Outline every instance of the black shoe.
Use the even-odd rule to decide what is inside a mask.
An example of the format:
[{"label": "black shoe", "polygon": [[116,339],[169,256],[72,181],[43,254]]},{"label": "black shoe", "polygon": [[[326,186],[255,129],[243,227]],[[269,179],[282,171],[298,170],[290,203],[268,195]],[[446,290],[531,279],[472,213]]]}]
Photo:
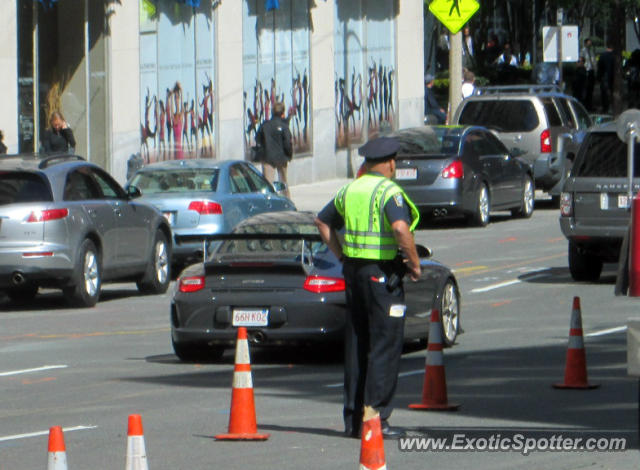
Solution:
[{"label": "black shoe", "polygon": [[382,435],[384,439],[399,439],[405,437],[406,433],[404,429],[397,427],[393,427],[389,425],[388,421],[384,420],[381,420],[381,429]]},{"label": "black shoe", "polygon": [[344,432],[344,436],[350,438],[355,438],[359,439],[361,434],[359,429],[354,429],[351,427],[346,427]]}]

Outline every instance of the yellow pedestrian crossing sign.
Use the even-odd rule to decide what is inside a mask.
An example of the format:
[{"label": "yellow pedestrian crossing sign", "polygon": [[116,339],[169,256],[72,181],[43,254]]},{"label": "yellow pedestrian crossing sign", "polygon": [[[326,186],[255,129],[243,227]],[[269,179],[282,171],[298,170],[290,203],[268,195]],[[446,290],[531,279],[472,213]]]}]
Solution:
[{"label": "yellow pedestrian crossing sign", "polygon": [[475,13],[479,9],[480,5],[476,0],[434,0],[429,4],[429,9],[433,14],[437,18],[454,34],[461,30],[462,28]]}]

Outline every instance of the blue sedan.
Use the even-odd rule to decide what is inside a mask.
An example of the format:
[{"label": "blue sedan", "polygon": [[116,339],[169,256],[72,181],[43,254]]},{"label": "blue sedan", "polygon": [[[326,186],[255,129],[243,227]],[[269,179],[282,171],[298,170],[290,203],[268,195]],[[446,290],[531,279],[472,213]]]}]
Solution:
[{"label": "blue sedan", "polygon": [[[296,210],[293,202],[278,192],[285,189],[282,183],[270,184],[250,162],[233,160],[221,161],[200,159],[198,160],[177,160],[154,163],[146,166],[136,172],[127,184],[129,194],[141,192],[141,200],[154,206],[161,211],[170,223],[174,236],[229,233],[238,223],[251,216],[265,212]],[[203,244],[197,242],[175,245],[172,255],[172,261],[176,264],[185,264],[192,260],[202,259]]]}]

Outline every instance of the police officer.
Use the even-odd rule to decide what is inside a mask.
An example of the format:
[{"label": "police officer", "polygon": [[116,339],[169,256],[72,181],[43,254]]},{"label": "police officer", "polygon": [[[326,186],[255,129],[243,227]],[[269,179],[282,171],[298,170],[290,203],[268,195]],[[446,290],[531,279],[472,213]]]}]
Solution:
[{"label": "police officer", "polygon": [[[364,406],[369,406],[380,413],[382,432],[386,438],[398,438],[404,436],[404,431],[390,426],[388,420],[392,410],[391,402],[395,392],[403,343],[404,315],[406,310],[402,277],[406,270],[413,281],[419,280],[421,272],[419,260],[412,233],[419,220],[418,210],[399,186],[389,179],[395,174],[395,156],[399,149],[398,141],[389,137],[381,137],[370,141],[359,149],[359,154],[365,157],[365,173],[339,190],[336,197],[317,215],[316,224],[325,243],[343,263],[347,302],[351,314],[347,316],[345,329],[344,423],[346,436],[358,437],[361,430]],[[339,240],[338,231],[345,226],[344,241]],[[398,262],[398,249],[406,260]]]}]

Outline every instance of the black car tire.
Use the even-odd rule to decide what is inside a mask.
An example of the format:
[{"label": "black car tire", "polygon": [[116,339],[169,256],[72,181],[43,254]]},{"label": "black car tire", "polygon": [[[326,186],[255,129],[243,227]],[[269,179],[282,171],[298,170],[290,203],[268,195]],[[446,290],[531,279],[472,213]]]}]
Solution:
[{"label": "black car tire", "polygon": [[10,288],[7,292],[8,297],[15,303],[23,304],[28,302],[34,299],[38,292],[38,285],[30,283],[28,283],[22,286]]},{"label": "black car tire", "polygon": [[524,218],[529,218],[533,215],[534,207],[535,192],[534,188],[533,181],[528,175],[524,181],[521,198],[520,205],[518,208],[510,210],[513,217]]},{"label": "black car tire", "polygon": [[155,236],[150,259],[144,274],[140,280],[136,283],[139,291],[144,294],[161,294],[167,291],[171,278],[170,276],[171,272],[171,252],[169,244],[165,235],[161,230],[158,230]]},{"label": "black car tire", "polygon": [[442,341],[444,346],[449,347],[454,346],[460,327],[460,296],[456,283],[451,279],[447,279],[439,295],[439,299],[442,333]]},{"label": "black car tire", "polygon": [[221,358],[224,352],[225,347],[215,346],[211,346],[206,344],[188,343],[178,343],[172,339],[172,343],[173,349],[177,357],[183,362],[213,361]]},{"label": "black car tire", "polygon": [[490,217],[489,215],[491,209],[489,192],[486,184],[482,183],[479,188],[476,194],[474,212],[471,218],[471,223],[476,226],[480,227],[484,227],[488,225]]},{"label": "black car tire", "polygon": [[70,304],[76,307],[91,307],[95,306],[100,296],[102,276],[100,254],[91,240],[85,239],[80,246],[76,260],[76,264],[72,278],[72,285],[63,288],[63,292]]},{"label": "black car tire", "polygon": [[568,255],[569,267],[572,278],[577,281],[589,281],[594,282],[599,280],[603,265],[602,259],[595,255],[581,250],[573,243],[569,241]]}]

